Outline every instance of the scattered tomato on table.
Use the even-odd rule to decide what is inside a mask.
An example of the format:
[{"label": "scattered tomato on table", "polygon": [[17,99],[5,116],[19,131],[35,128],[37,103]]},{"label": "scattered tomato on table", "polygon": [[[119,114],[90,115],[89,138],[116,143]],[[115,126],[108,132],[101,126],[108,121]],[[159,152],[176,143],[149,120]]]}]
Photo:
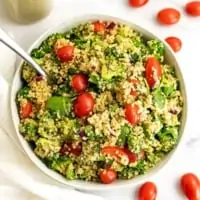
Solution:
[{"label": "scattered tomato on table", "polygon": [[192,2],[188,2],[185,6],[185,10],[187,14],[191,16],[196,17],[200,16],[200,1],[190,1]]},{"label": "scattered tomato on table", "polygon": [[181,50],[182,46],[182,41],[177,37],[176,37],[170,36],[172,37],[167,37],[165,40],[170,46],[173,50],[175,52],[179,52]]},{"label": "scattered tomato on table", "polygon": [[152,182],[145,182],[139,189],[138,195],[138,199],[141,200],[156,200],[157,194],[157,189],[156,185]]},{"label": "scattered tomato on table", "polygon": [[129,0],[129,3],[131,7],[137,7],[135,8],[141,7],[148,3],[149,0]]},{"label": "scattered tomato on table", "polygon": [[157,21],[161,24],[166,25],[170,25],[178,23],[179,19],[180,21],[181,16],[180,12],[177,10],[173,8],[165,8],[161,10],[160,10],[157,15]]}]

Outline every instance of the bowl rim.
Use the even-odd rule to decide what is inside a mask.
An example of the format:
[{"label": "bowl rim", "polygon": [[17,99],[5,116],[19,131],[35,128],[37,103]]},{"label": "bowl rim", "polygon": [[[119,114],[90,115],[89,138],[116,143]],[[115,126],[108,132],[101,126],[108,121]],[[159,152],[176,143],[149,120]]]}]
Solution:
[{"label": "bowl rim", "polygon": [[[179,80],[181,83],[181,92],[183,96],[184,101],[182,117],[179,132],[180,136],[178,142],[172,151],[166,155],[164,159],[157,165],[149,170],[143,175],[141,175],[129,180],[118,181],[119,185],[114,183],[106,185],[99,183],[88,182],[82,181],[70,181],[66,180],[63,176],[54,171],[50,169],[35,155],[33,151],[28,144],[28,143],[20,133],[18,128],[19,124],[18,121],[19,119],[18,114],[16,111],[16,105],[15,101],[16,95],[16,86],[15,84],[20,75],[21,68],[23,61],[22,59],[20,60],[11,85],[10,99],[11,113],[12,122],[14,126],[17,137],[27,156],[35,165],[39,169],[46,175],[52,178],[56,182],[68,187],[72,187],[77,189],[89,191],[105,191],[115,189],[124,188],[130,187],[134,185],[142,182],[148,178],[148,179],[162,170],[166,167],[167,163],[171,161],[181,144],[185,135],[184,132],[187,121],[187,111],[188,107],[187,102],[187,94],[184,79],[178,62],[176,58],[175,54],[169,45],[165,41],[152,31],[147,30],[142,26],[134,22],[134,23],[122,17],[117,17],[112,15],[102,14],[83,14],[77,16],[73,25],[68,26],[67,21],[64,21],[48,29],[38,37],[34,41],[29,47],[27,52],[30,54],[31,50],[39,46],[43,40],[53,33],[60,32],[59,29],[68,30],[73,27],[85,22],[90,21],[101,20],[110,21],[114,21],[125,24],[135,29],[139,32],[145,33],[148,37],[157,39],[164,43],[166,51],[169,55],[173,61],[175,70]],[[68,20],[74,21],[74,17]]]}]

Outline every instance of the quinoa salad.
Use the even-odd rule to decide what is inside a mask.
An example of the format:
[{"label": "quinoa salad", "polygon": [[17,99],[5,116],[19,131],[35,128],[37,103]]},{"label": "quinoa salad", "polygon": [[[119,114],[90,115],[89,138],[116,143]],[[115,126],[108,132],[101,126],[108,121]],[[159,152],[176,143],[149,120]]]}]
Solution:
[{"label": "quinoa salad", "polygon": [[61,174],[68,180],[80,180],[110,183],[117,179],[130,179],[143,174],[158,164],[176,145],[179,139],[179,131],[183,106],[183,98],[180,90],[179,81],[176,75],[174,67],[167,64],[164,57],[165,47],[163,43],[157,39],[145,40],[142,35],[129,26],[117,22],[101,21],[91,21],[79,25],[63,33],[54,33],[44,40],[38,48],[32,50],[31,56],[52,78],[53,84],[48,82],[26,63],[23,64],[21,75],[23,86],[18,92],[16,99],[20,118],[20,132],[29,143],[35,154],[51,169]]}]

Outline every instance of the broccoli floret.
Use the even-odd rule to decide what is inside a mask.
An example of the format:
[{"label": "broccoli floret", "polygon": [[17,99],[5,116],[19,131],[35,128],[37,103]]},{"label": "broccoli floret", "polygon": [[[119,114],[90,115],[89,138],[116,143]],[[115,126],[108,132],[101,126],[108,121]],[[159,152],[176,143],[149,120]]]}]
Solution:
[{"label": "broccoli floret", "polygon": [[35,120],[27,118],[27,119],[22,120],[20,124],[20,131],[24,136],[27,141],[37,141],[38,137],[37,131],[38,129],[38,124]]},{"label": "broccoli floret", "polygon": [[147,42],[147,45],[149,48],[150,53],[154,55],[158,60],[162,62],[164,61],[164,57],[165,49],[164,45],[161,41],[157,40],[151,40]]},{"label": "broccoli floret", "polygon": [[128,135],[130,134],[131,130],[129,126],[127,125],[125,125],[121,127],[121,131],[117,141],[117,145],[119,146],[123,146],[127,143]]},{"label": "broccoli floret", "polygon": [[52,140],[43,138],[39,138],[36,142],[36,148],[34,150],[36,154],[37,155],[41,158],[46,158],[50,157],[54,155],[54,153],[58,153],[61,147],[60,146],[60,142],[57,140]]}]

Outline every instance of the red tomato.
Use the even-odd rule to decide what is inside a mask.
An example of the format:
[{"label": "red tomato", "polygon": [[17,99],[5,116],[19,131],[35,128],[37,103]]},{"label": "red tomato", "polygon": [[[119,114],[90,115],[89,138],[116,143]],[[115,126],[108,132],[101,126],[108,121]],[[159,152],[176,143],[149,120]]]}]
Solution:
[{"label": "red tomato", "polygon": [[71,153],[77,156],[79,156],[81,154],[82,150],[82,144],[81,142],[77,144],[74,144],[70,141],[66,141],[68,142],[64,142],[60,150],[60,154],[64,156],[68,154],[69,153]]},{"label": "red tomato", "polygon": [[94,27],[94,32],[104,32],[106,27],[105,28],[105,24],[100,22],[95,22],[93,23]]},{"label": "red tomato", "polygon": [[131,104],[126,104],[125,109],[125,117],[127,121],[128,121],[133,125],[137,124],[139,121],[140,116],[139,115],[138,110],[139,112],[139,107],[136,105],[132,106]]},{"label": "red tomato", "polygon": [[77,92],[82,92],[87,88],[88,84],[88,79],[85,75],[81,74],[76,74],[78,75],[74,75],[72,78],[72,85],[73,89]]},{"label": "red tomato", "polygon": [[108,184],[112,183],[115,179],[116,179],[117,175],[116,171],[112,169],[104,169],[100,174],[100,178],[103,183]]},{"label": "red tomato", "polygon": [[95,101],[92,95],[89,92],[85,92],[83,93],[77,97],[74,103],[74,112],[77,117],[84,117],[89,115],[89,114],[93,109],[95,102]]},{"label": "red tomato", "polygon": [[157,16],[157,20],[160,24],[169,25],[177,23],[179,20],[181,15],[179,11],[173,8],[165,8],[158,12]]},{"label": "red tomato", "polygon": [[181,51],[180,50],[182,46],[182,43],[180,39],[176,37],[167,37],[165,40],[171,47],[174,51],[175,52]]},{"label": "red tomato", "polygon": [[21,118],[25,118],[29,117],[32,112],[32,103],[28,101],[27,102],[22,108],[21,106],[20,112],[20,116]]},{"label": "red tomato", "polygon": [[140,7],[145,5],[148,1],[149,0],[129,0],[129,2],[130,6],[135,7]]},{"label": "red tomato", "polygon": [[58,48],[57,54],[58,58],[63,62],[71,61],[73,58],[74,50],[74,46],[68,45],[63,47],[62,46],[59,50]]},{"label": "red tomato", "polygon": [[122,160],[125,160],[125,157],[128,161],[129,159],[129,158],[125,151],[124,152],[124,148],[117,147],[113,146],[108,146],[104,147],[101,151],[102,154],[106,154],[114,157],[118,160],[117,161],[121,163]]},{"label": "red tomato", "polygon": [[188,2],[185,6],[185,10],[187,13],[188,14],[195,17],[200,16],[200,1],[190,1],[192,2]]},{"label": "red tomato", "polygon": [[124,149],[125,153],[127,154],[129,159],[129,163],[133,163],[137,161],[137,155],[129,150],[130,149]]},{"label": "red tomato", "polygon": [[161,67],[159,63],[156,58],[152,57],[149,57],[146,62],[145,71],[145,76],[148,84],[150,88],[154,88],[159,82],[160,77],[161,79],[162,72]]},{"label": "red tomato", "polygon": [[140,187],[138,197],[139,195],[139,200],[155,200],[157,195],[157,189],[156,185],[152,182],[147,182],[145,183]]},{"label": "red tomato", "polygon": [[188,173],[184,174],[181,178],[181,187],[184,193],[189,200],[199,200],[200,198],[200,181],[196,175],[191,173]]}]

